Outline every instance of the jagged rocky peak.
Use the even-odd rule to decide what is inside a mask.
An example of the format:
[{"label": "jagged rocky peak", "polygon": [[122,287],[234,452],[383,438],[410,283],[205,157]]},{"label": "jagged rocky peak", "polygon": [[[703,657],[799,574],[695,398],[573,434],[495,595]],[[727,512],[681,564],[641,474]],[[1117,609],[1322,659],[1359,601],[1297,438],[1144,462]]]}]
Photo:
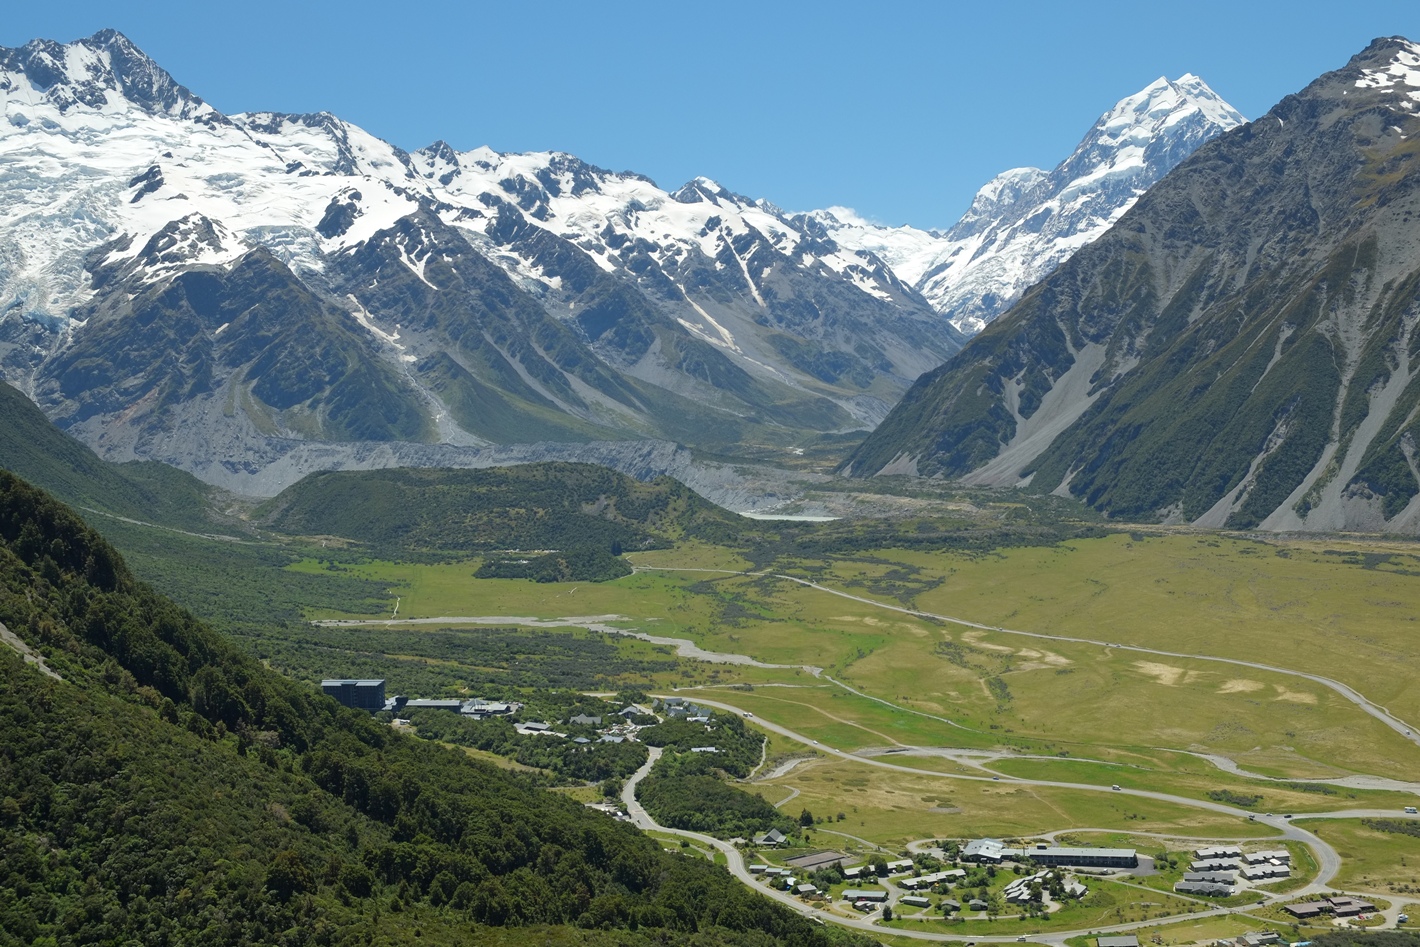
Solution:
[{"label": "jagged rocky peak", "polygon": [[1022,167],[1005,171],[990,180],[978,190],[969,209],[952,229],[953,234],[961,235],[989,225],[999,219],[1004,212],[1047,177],[1048,172],[1034,167]]},{"label": "jagged rocky peak", "polygon": [[1374,90],[1390,99],[1393,106],[1412,112],[1420,110],[1420,45],[1400,36],[1377,38],[1364,50],[1355,56],[1337,76],[1342,85],[1349,83],[1353,89]]},{"label": "jagged rocky peak", "polygon": [[323,112],[296,114],[269,112],[234,113],[230,119],[255,139],[286,159],[289,167],[299,162],[301,168],[329,175],[359,175],[395,181],[415,178],[410,156],[403,150],[330,113]]},{"label": "jagged rocky peak", "polygon": [[444,140],[440,139],[410,155],[411,164],[416,174],[428,180],[436,180],[442,186],[448,187],[461,171],[461,164],[458,152]]},{"label": "jagged rocky peak", "polygon": [[[220,118],[220,114],[176,81],[124,35],[107,28],[89,37],[66,44],[40,38],[17,48],[0,48],[0,91],[7,99],[28,104],[44,103],[65,114],[77,108],[107,112],[123,111],[129,106],[174,118]],[[22,110],[11,113],[11,123],[15,125],[15,116],[25,117]]]},{"label": "jagged rocky peak", "polygon": [[737,206],[754,206],[755,202],[746,197],[734,193],[708,177],[698,176],[669,195],[677,202],[689,204],[705,202],[718,206],[724,201]]},{"label": "jagged rocky peak", "polygon": [[1162,78],[1120,101],[1098,119],[1069,156],[1051,171],[1030,167],[1010,169],[991,179],[977,192],[967,212],[946,232],[904,226],[886,227],[867,220],[847,208],[834,207],[792,218],[817,222],[844,249],[875,253],[958,330],[976,333],[1022,295],[1026,289],[1105,231],[1158,179],[1208,139],[1243,122],[1243,118],[1199,78],[1190,74],[1174,80]]}]

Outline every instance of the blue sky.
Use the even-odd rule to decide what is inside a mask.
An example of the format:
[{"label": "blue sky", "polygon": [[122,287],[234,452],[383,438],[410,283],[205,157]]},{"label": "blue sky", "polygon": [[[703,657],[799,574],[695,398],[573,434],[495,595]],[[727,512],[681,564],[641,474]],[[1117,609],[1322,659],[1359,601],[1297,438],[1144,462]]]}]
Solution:
[{"label": "blue sky", "polygon": [[442,137],[460,150],[486,144],[503,151],[562,149],[600,166],[644,173],[670,188],[702,173],[735,190],[795,210],[842,204],[883,223],[949,227],[967,206],[976,188],[1002,169],[1026,165],[1050,167],[1065,157],[1101,111],[1162,75],[1198,74],[1250,119],[1348,58],[1376,36],[1401,34],[1420,41],[1420,3],[1371,0],[1363,5],[1322,2],[1063,3],[720,0],[714,3],[582,2],[236,2],[219,4],[68,0],[13,5],[0,20],[0,45],[16,46],[38,36],[67,41],[111,26],[124,32],[184,84],[222,110],[330,111],[410,150]]}]

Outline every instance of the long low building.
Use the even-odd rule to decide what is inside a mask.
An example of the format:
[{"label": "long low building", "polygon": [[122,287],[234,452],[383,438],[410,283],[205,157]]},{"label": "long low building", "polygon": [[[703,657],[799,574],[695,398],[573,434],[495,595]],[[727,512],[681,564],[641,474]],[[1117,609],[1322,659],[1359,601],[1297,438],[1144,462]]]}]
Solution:
[{"label": "long low building", "polygon": [[1133,849],[1117,848],[1050,847],[1023,850],[1023,855],[1041,864],[1083,867],[1136,867],[1138,863],[1137,851]]},{"label": "long low building", "polygon": [[1231,858],[1212,858],[1195,860],[1190,865],[1190,871],[1201,872],[1237,870],[1240,866],[1237,859]]},{"label": "long low building", "polygon": [[951,869],[913,877],[905,878],[896,882],[899,886],[910,890],[924,888],[929,888],[944,882],[954,883],[965,877],[965,871],[961,869]]},{"label": "long low building", "polygon": [[842,892],[841,899],[851,903],[862,901],[875,902],[886,902],[889,893],[885,890],[861,889],[846,889]]},{"label": "long low building", "polygon": [[1039,864],[1081,867],[1136,867],[1138,863],[1137,851],[1133,849],[1054,846],[1042,844],[1031,847],[1013,847],[995,839],[979,839],[968,842],[961,852],[961,860],[985,863],[999,863],[1006,860],[1017,861],[1029,859]]},{"label": "long low building", "polygon": [[1273,861],[1289,863],[1291,859],[1291,853],[1284,849],[1245,853],[1242,857],[1249,865],[1255,865]]},{"label": "long low building", "polygon": [[1199,849],[1194,852],[1196,858],[1203,860],[1226,858],[1236,858],[1242,856],[1241,848],[1234,846],[1218,846]]},{"label": "long low building", "polygon": [[1228,885],[1209,882],[1190,882],[1182,881],[1175,884],[1174,891],[1178,893],[1191,894],[1212,897],[1231,897],[1235,892],[1235,887]]},{"label": "long low building", "polygon": [[1197,882],[1223,884],[1236,884],[1236,875],[1231,872],[1186,872],[1181,881],[1188,882]]}]

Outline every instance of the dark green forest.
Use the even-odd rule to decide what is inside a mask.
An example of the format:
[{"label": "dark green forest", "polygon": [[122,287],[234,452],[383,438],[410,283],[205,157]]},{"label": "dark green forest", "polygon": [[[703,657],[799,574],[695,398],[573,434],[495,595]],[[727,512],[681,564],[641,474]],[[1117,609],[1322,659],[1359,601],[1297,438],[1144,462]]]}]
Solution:
[{"label": "dark green forest", "polygon": [[205,532],[224,532],[207,514],[212,488],[185,472],[159,462],[110,463],[99,458],[90,448],[55,427],[33,401],[10,385],[0,381],[0,467],[13,472],[30,482],[40,485],[66,503],[147,522]]},{"label": "dark green forest", "polygon": [[[518,734],[510,720],[499,718],[475,721],[445,711],[425,710],[408,715],[423,738],[479,749],[512,759],[519,763],[548,771],[558,778],[558,784],[600,782],[610,779],[620,782],[633,774],[647,759],[647,746],[638,742],[600,742],[594,729],[569,725],[558,727],[567,733],[568,739],[554,736]],[[611,707],[594,708],[594,715],[613,713]],[[579,736],[589,739],[590,743],[578,744],[572,739]]]},{"label": "dark green forest", "polygon": [[[776,827],[787,834],[797,831],[797,823],[763,799],[728,782],[727,778],[745,778],[761,760],[765,736],[747,727],[738,716],[720,713],[711,715],[708,724],[673,718],[640,731],[638,738],[646,744],[665,748],[663,755],[637,787],[637,799],[658,822],[669,827],[707,833],[723,838],[750,837]],[[696,748],[714,748],[714,752],[695,752]]]},{"label": "dark green forest", "polygon": [[527,558],[487,558],[474,574],[476,578],[527,579],[543,583],[581,581],[609,581],[633,573],[630,564],[620,556],[620,543],[613,541],[611,548],[589,547],[584,546]]},{"label": "dark green forest", "polygon": [[266,669],[183,610],[138,581],[111,547],[63,506],[8,473],[0,473],[0,621],[41,654],[63,681],[42,675],[8,648],[0,649],[0,944],[381,944],[467,942],[472,931],[479,942],[519,943],[818,945],[852,937],[820,928],[757,895],[708,862],[667,852],[639,832],[451,749],[400,734]]},{"label": "dark green forest", "polygon": [[401,469],[315,473],[286,489],[263,509],[269,525],[288,534],[341,536],[383,550],[461,552],[496,550],[559,551],[572,549],[631,550],[663,547],[676,537],[695,536],[713,541],[735,541],[752,522],[713,505],[668,476],[644,484],[609,469],[588,464],[540,463],[473,470]]}]

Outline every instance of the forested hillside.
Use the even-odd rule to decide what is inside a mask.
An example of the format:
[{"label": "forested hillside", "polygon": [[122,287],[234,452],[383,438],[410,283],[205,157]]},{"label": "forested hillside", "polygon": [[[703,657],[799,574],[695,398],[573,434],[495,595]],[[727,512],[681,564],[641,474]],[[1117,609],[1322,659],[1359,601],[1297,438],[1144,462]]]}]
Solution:
[{"label": "forested hillside", "polygon": [[0,621],[63,680],[45,675],[6,647],[0,654],[0,944],[426,944],[479,943],[699,944],[826,944],[836,936],[759,897],[710,864],[664,851],[637,831],[443,747],[403,736],[261,667],[202,624],[134,579],[117,554],[70,511],[9,473],[0,473]]},{"label": "forested hillside", "polygon": [[376,546],[405,550],[446,550],[610,548],[614,543],[627,550],[664,545],[668,540],[689,534],[718,541],[735,537],[748,522],[711,504],[677,481],[664,477],[645,484],[611,470],[588,464],[543,463],[473,470],[420,469],[332,472],[311,475],[281,493],[269,504],[268,515],[272,527],[291,534],[340,536]]},{"label": "forested hillside", "polygon": [[58,429],[26,395],[11,386],[0,381],[0,467],[41,486],[65,502],[164,525],[211,531],[214,525],[204,517],[206,499],[212,488],[189,474],[164,464],[152,461],[117,464],[100,459],[92,450]]}]

